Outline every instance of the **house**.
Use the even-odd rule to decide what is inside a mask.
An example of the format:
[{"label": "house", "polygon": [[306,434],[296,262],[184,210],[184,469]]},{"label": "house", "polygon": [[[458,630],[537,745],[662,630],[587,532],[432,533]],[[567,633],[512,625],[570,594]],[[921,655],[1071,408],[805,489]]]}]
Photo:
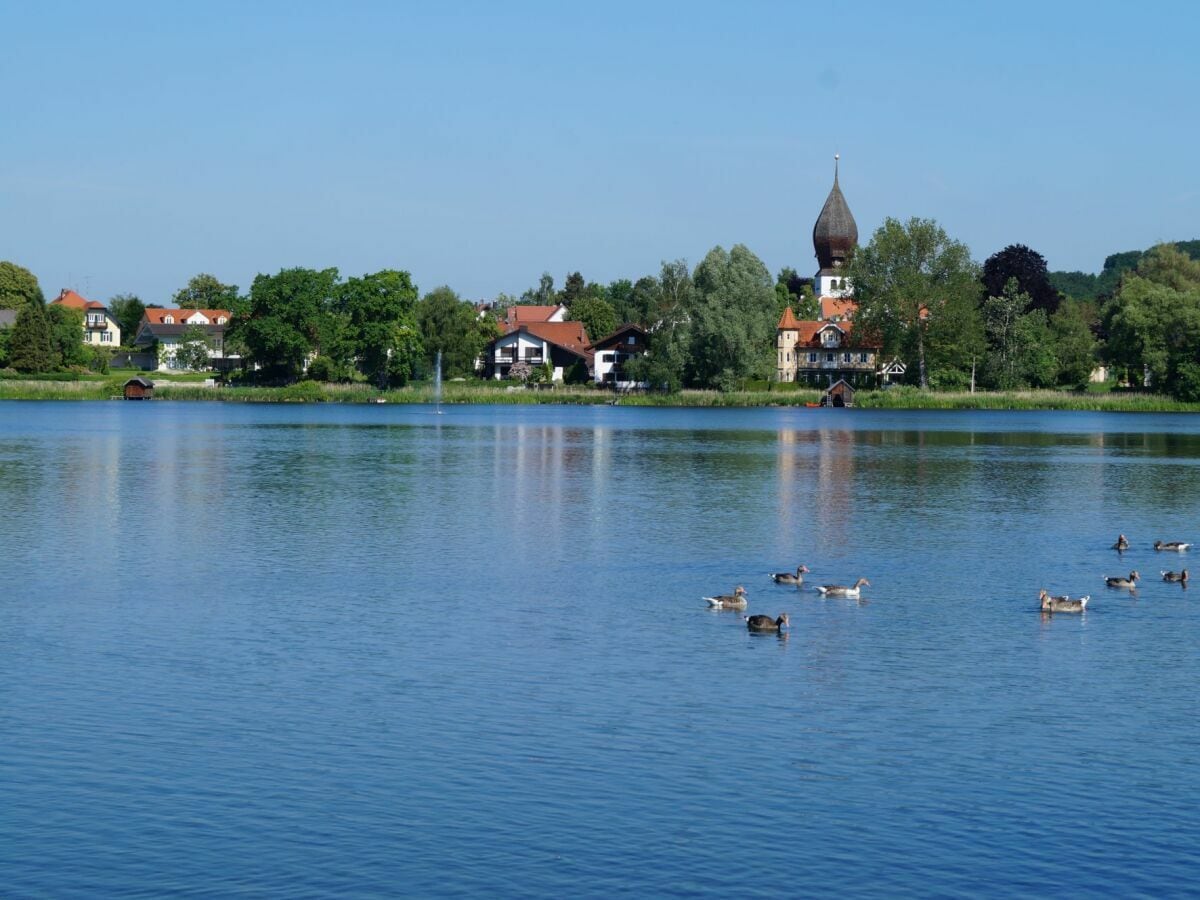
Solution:
[{"label": "house", "polygon": [[84,316],[83,343],[95,346],[105,346],[115,348],[121,344],[121,334],[119,326],[104,304],[88,300],[72,290],[63,289],[58,297],[49,304],[80,310]]},{"label": "house", "polygon": [[637,325],[625,324],[609,335],[593,343],[590,348],[593,355],[593,375],[595,383],[621,390],[646,387],[644,383],[636,383],[625,377],[624,364],[630,360],[641,356],[647,351],[646,331]]},{"label": "house", "polygon": [[854,387],[844,380],[837,380],[826,392],[821,401],[821,405],[836,407],[852,407],[855,393]]},{"label": "house", "polygon": [[592,367],[592,354],[583,324],[579,322],[557,321],[542,321],[523,324],[492,340],[483,350],[483,377],[498,380],[507,378],[512,366],[519,361],[527,363],[532,369],[550,363],[552,381],[563,381],[567,371],[582,361],[590,374]]},{"label": "house", "polygon": [[226,354],[225,333],[232,314],[229,310],[211,309],[146,308],[133,343],[139,352],[133,356],[134,363],[145,369],[172,370],[181,369],[185,367],[177,357],[182,337],[191,330],[201,329],[206,337],[211,367],[226,371],[242,363],[239,354]]}]

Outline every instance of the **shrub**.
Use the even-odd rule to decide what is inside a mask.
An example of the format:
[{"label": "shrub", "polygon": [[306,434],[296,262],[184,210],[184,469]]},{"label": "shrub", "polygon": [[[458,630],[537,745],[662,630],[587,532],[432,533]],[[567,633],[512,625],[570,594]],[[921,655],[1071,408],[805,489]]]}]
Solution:
[{"label": "shrub", "polygon": [[336,380],[336,367],[334,363],[330,358],[323,356],[318,356],[309,363],[306,374],[307,379],[318,382],[331,382]]}]

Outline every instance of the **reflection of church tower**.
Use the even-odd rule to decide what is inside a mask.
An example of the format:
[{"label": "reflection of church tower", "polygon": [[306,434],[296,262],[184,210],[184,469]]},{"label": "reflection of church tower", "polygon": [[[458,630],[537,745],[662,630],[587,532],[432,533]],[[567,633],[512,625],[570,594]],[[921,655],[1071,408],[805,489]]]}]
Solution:
[{"label": "reflection of church tower", "polygon": [[814,226],[813,233],[813,244],[820,268],[815,279],[814,290],[817,297],[839,297],[848,295],[850,291],[845,279],[845,268],[849,255],[857,243],[858,235],[856,224],[839,186],[838,177],[838,158],[835,154],[835,176],[833,186]]}]

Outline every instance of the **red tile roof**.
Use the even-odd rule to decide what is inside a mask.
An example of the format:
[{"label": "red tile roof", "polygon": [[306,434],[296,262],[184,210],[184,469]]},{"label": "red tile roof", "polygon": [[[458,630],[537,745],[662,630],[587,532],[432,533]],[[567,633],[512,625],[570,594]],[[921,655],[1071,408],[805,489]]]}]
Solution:
[{"label": "red tile roof", "polygon": [[559,311],[561,307],[557,305],[550,306],[540,305],[516,305],[506,308],[506,326],[511,330],[523,324],[544,323],[549,321],[551,317]]},{"label": "red tile roof", "polygon": [[176,325],[182,323],[189,317],[198,312],[204,315],[211,324],[216,324],[216,320],[223,316],[227,321],[233,317],[229,310],[213,309],[153,308],[147,308],[145,312],[144,321],[154,324],[164,324],[164,318],[170,314]]},{"label": "red tile roof", "polygon": [[548,341],[570,350],[582,356],[587,356],[587,350],[589,342],[583,323],[575,321],[557,322],[542,322],[523,323],[520,327],[527,332]]},{"label": "red tile roof", "polygon": [[819,315],[822,320],[828,320],[836,318],[852,318],[858,306],[852,298],[843,297],[822,296],[819,300]]},{"label": "red tile roof", "polygon": [[780,330],[794,330],[798,328],[800,323],[796,318],[790,306],[787,306],[776,328]]},{"label": "red tile roof", "polygon": [[94,301],[90,301],[80,295],[74,291],[69,289],[63,289],[60,293],[59,297],[52,301],[51,305],[59,305],[71,308],[84,309],[106,309],[104,304]]}]

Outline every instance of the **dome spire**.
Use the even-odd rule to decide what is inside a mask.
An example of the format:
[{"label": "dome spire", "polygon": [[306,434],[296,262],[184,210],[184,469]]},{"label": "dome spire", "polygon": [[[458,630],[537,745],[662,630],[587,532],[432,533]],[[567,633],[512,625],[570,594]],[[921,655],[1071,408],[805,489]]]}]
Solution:
[{"label": "dome spire", "polygon": [[857,226],[841,191],[839,183],[839,168],[840,154],[835,154],[835,174],[833,186],[814,226],[813,233],[814,248],[820,267],[820,275],[831,275],[836,270],[840,270],[857,242],[858,237]]}]

